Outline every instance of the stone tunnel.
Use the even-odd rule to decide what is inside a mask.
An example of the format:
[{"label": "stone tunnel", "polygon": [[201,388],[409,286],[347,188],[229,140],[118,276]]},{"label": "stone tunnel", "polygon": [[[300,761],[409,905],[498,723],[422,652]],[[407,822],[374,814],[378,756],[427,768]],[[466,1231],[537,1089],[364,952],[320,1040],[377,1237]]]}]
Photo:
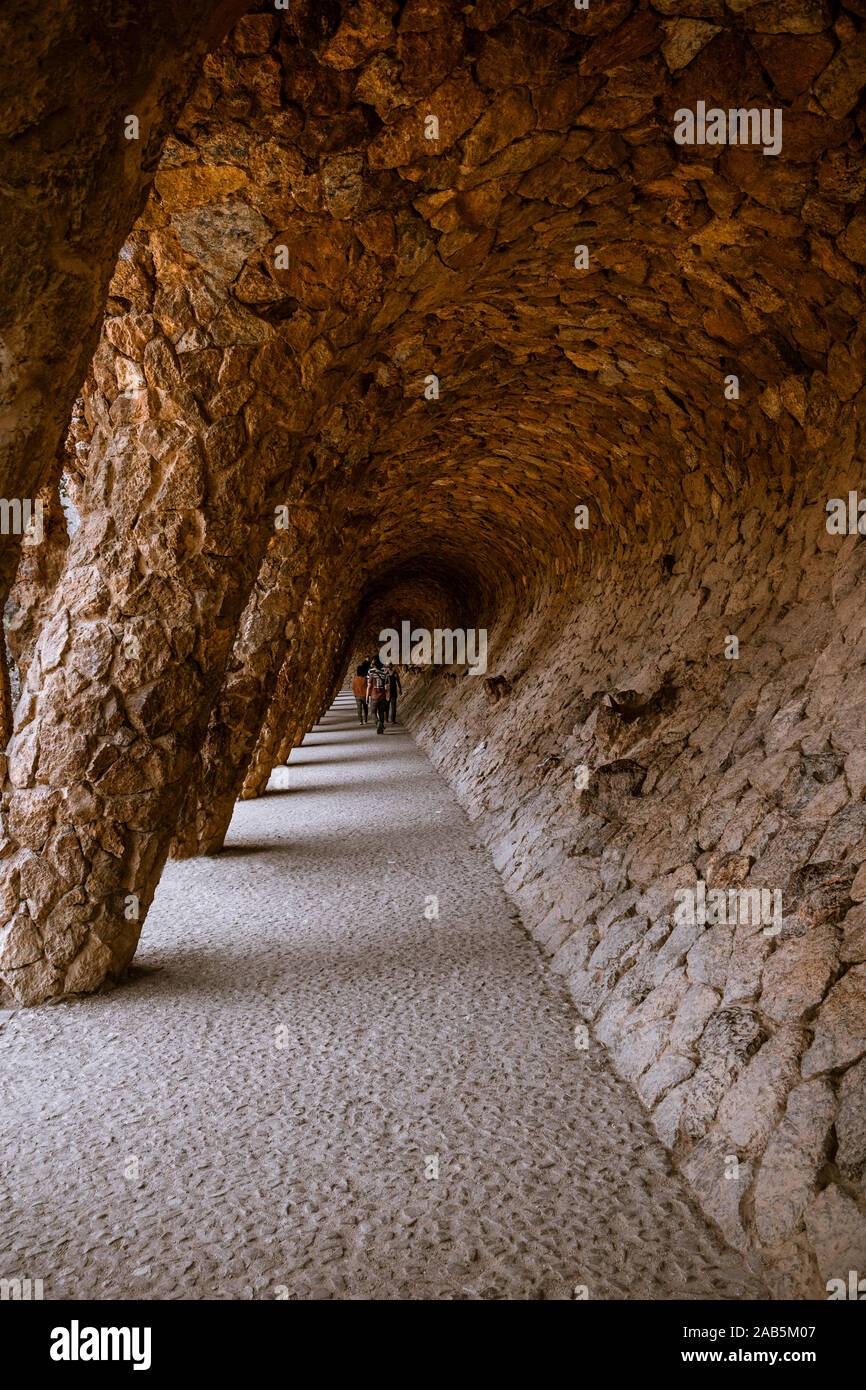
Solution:
[{"label": "stone tunnel", "polygon": [[[4,212],[0,269],[4,605],[0,973],[6,1031],[132,1008],[160,879],[205,886],[229,853],[232,818],[273,804],[273,776],[328,718],[360,661],[399,634],[400,722],[450,789],[583,1038],[634,1104],[708,1226],[775,1298],[824,1299],[828,1279],[866,1268],[866,645],[864,425],[866,352],[866,2],[855,0],[296,0],[274,3],[62,0],[35,21],[25,0],[11,0],[0,14]],[[416,633],[484,634],[484,660],[438,663],[414,645]]]}]

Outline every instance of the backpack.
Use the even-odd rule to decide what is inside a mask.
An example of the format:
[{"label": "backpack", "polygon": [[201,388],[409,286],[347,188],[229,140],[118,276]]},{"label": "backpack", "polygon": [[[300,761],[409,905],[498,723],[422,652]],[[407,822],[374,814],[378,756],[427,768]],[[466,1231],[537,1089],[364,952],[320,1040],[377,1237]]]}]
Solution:
[{"label": "backpack", "polygon": [[372,684],[371,697],[372,700],[378,700],[386,697],[388,681],[387,674],[383,671],[378,671],[372,668],[368,674],[368,681]]}]

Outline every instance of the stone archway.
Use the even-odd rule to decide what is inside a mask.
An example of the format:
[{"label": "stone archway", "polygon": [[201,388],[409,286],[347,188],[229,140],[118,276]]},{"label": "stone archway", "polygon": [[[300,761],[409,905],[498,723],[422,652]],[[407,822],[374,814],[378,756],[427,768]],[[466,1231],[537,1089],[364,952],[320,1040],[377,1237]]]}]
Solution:
[{"label": "stone archway", "polygon": [[[33,494],[52,477],[75,397],[80,529],[65,548],[62,571],[29,578],[41,621],[7,752],[0,973],[25,1004],[95,988],[127,967],[167,856],[218,850],[237,796],[253,797],[322,711],[359,646],[405,608],[430,620],[462,603],[490,634],[490,672],[409,679],[407,716],[476,819],[522,912],[713,1217],[735,1245],[756,1241],[794,1294],[812,1286],[830,1225],[863,1231],[863,1145],[857,1098],[864,1062],[864,706],[861,536],[864,211],[862,18],[857,7],[711,6],[696,16],[671,3],[567,6],[413,0],[395,6],[295,4],[285,17],[264,6],[193,7],[144,38],[68,7],[21,50],[36,107],[12,112],[8,153],[16,256],[6,261],[4,352],[19,404],[7,417],[6,491]],[[710,109],[782,112],[782,146],[677,143],[678,112]],[[678,893],[779,893],[778,922],[677,920]],[[81,120],[50,87],[81,35]],[[133,104],[144,135],[122,144],[117,122]],[[719,1177],[732,1148],[747,1180],[735,1188]],[[0,578],[12,582],[16,548],[8,545]]]}]

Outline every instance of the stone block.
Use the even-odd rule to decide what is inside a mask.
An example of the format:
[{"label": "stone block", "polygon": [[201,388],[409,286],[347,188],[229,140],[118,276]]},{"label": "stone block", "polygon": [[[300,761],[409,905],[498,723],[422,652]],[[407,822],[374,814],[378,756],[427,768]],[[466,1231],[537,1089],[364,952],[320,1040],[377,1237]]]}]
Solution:
[{"label": "stone block", "polygon": [[661,983],[652,990],[636,1009],[632,1017],[631,1027],[642,1026],[647,1023],[656,1022],[666,1017],[671,1021],[675,1014],[683,997],[689,991],[684,971],[681,967],[669,973]]},{"label": "stone block", "polygon": [[836,1121],[837,1145],[836,1162],[842,1176],[850,1180],[856,1180],[862,1177],[866,1168],[866,1057],[844,1073],[839,1086],[838,1097],[838,1111]]},{"label": "stone block", "polygon": [[725,991],[734,936],[734,927],[726,924],[717,926],[701,934],[688,952],[686,960],[687,977],[693,982],[708,985],[718,991]]},{"label": "stone block", "polygon": [[82,993],[89,992],[98,986],[104,979],[112,964],[113,959],[111,951],[98,937],[91,933],[84,945],[66,971],[63,987],[66,993]]},{"label": "stone block", "polygon": [[668,1050],[645,1072],[638,1083],[638,1093],[646,1108],[651,1109],[674,1087],[685,1081],[693,1072],[695,1068],[694,1061],[675,1052]]},{"label": "stone block", "polygon": [[751,1248],[751,1241],[744,1226],[741,1215],[741,1204],[751,1186],[754,1174],[753,1164],[740,1160],[738,1155],[724,1136],[712,1132],[696,1145],[683,1165],[683,1170],[703,1209],[720,1228],[731,1245],[744,1252]]},{"label": "stone block", "polygon": [[728,1007],[712,1014],[698,1044],[700,1064],[692,1079],[683,1117],[684,1132],[694,1139],[700,1139],[708,1132],[723,1096],[730,1088],[748,1058],[757,1050],[765,1036],[755,1012],[744,1008]]},{"label": "stone block", "polygon": [[590,970],[603,970],[613,966],[619,970],[623,969],[629,961],[634,959],[637,945],[649,925],[645,917],[631,916],[614,923],[606,932],[590,957],[589,966]]},{"label": "stone block", "polygon": [[676,925],[657,953],[652,966],[651,979],[654,984],[660,984],[671,970],[682,964],[696,939],[700,936],[704,929],[700,926],[681,923]]},{"label": "stone block", "polygon": [[750,925],[739,925],[735,928],[723,998],[725,1005],[748,1003],[757,1000],[764,964],[772,949],[770,940],[761,926],[754,927]]},{"label": "stone block", "polygon": [[679,1004],[672,1027],[670,1041],[673,1049],[684,1050],[694,1045],[700,1037],[710,1017],[719,1004],[719,996],[717,992],[705,984],[697,984],[690,988]]},{"label": "stone block", "polygon": [[761,979],[760,1006],[761,1012],[776,1023],[800,1018],[823,999],[838,966],[838,950],[835,930],[823,926],[806,935],[783,942],[777,947],[765,965]]},{"label": "stone block", "polygon": [[[849,1275],[851,1270],[857,1271],[859,1278],[866,1278],[866,1210],[860,1208],[851,1197],[835,1184],[831,1184],[810,1200],[805,1211],[806,1231],[823,1279],[828,1283],[832,1280],[842,1280],[845,1293],[849,1294]],[[866,1295],[866,1285],[862,1291],[858,1290],[858,1302]]]},{"label": "stone block", "polygon": [[840,959],[844,964],[866,962],[866,903],[860,903],[851,909],[846,915],[842,924],[843,935],[840,950]]},{"label": "stone block", "polygon": [[813,1042],[802,1062],[802,1075],[807,1078],[824,1071],[846,1066],[860,1057],[866,1050],[866,963],[850,967],[819,1007],[815,1020]]},{"label": "stone block", "polygon": [[741,1152],[759,1155],[765,1147],[784,1108],[787,1094],[799,1079],[799,1058],[805,1044],[806,1034],[802,1027],[787,1025],[766,1041],[752,1058],[721,1102],[717,1114],[717,1125]]},{"label": "stone block", "polygon": [[832,1087],[824,1079],[801,1083],[790,1092],[784,1116],[771,1137],[762,1159],[754,1190],[755,1223],[760,1240],[769,1247],[778,1246],[795,1234],[807,1203],[816,1191],[816,1180],[826,1153],[836,1105]]},{"label": "stone block", "polygon": [[682,1114],[689,1088],[689,1082],[685,1081],[668,1092],[655,1108],[651,1117],[653,1126],[661,1142],[669,1149],[674,1148],[677,1142]]},{"label": "stone block", "polygon": [[670,1026],[663,1022],[644,1025],[627,1033],[622,1037],[611,1042],[610,1046],[620,1075],[629,1081],[635,1082],[649,1066],[658,1060],[666,1044]]}]

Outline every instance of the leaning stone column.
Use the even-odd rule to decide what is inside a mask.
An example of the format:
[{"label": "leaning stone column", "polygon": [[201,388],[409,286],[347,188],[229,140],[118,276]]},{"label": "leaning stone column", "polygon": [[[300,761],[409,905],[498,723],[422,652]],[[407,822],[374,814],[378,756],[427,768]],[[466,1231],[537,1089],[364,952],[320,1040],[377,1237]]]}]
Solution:
[{"label": "leaning stone column", "polygon": [[[0,49],[15,65],[15,97],[0,131],[0,163],[4,172],[2,244],[3,291],[0,295],[0,396],[0,497],[33,498],[44,485],[98,337],[97,325],[117,254],[139,210],[166,135],[174,128],[185,94],[199,75],[203,58],[247,7],[242,0],[161,0],[120,13],[111,0],[90,0],[89,5],[51,5],[33,22],[27,5],[0,5]],[[5,601],[18,563],[18,541],[0,547],[0,608]],[[74,119],[67,119],[57,101],[74,80]],[[125,139],[124,119],[128,111],[140,117],[139,139]]]},{"label": "leaning stone column", "polygon": [[[189,772],[202,740],[272,520],[269,480],[284,482],[289,436],[270,428],[275,404],[257,384],[267,369],[270,346],[205,350],[197,378],[198,398],[186,387],[173,346],[149,314],[136,313],[108,322],[85,399],[95,426],[84,491],[82,527],[76,532],[30,667],[9,749],[0,868],[0,975],[25,1004],[93,988],[121,971],[132,956],[171,841]],[[243,385],[244,412],[232,400],[232,387]]]},{"label": "leaning stone column", "polygon": [[342,624],[338,618],[325,616],[331,605],[317,604],[306,611],[300,624],[297,644],[284,662],[240,792],[241,800],[254,799],[264,792],[274,767],[285,761],[314,725],[323,700],[343,671],[347,645]]},{"label": "leaning stone column", "polygon": [[[329,613],[352,567],[339,498],[332,500],[326,519],[319,508],[302,501],[286,504],[287,526],[274,532],[241,621],[221,692],[212,712],[196,775],[189,787],[171,850],[172,857],[183,858],[220,851],[262,732],[268,729],[268,711],[282,707],[274,702],[281,671],[285,670],[285,704],[300,705],[300,715],[307,718],[307,704],[321,698],[321,684],[333,661],[331,634],[338,629]],[[262,788],[266,785],[273,763],[261,758]]]},{"label": "leaning stone column", "polygon": [[293,636],[306,589],[305,551],[301,546],[301,532],[296,522],[291,528],[277,532],[269,544],[242,618],[221,692],[211,714],[195,777],[191,784],[171,850],[172,857],[180,859],[221,849],[238,794],[280,670]]}]

